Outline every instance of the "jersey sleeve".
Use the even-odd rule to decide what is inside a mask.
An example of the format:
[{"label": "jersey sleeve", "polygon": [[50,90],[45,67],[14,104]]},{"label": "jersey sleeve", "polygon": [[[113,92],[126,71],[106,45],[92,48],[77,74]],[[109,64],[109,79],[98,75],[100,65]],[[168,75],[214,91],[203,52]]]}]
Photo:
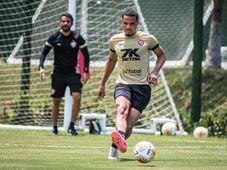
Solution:
[{"label": "jersey sleeve", "polygon": [[156,40],[156,36],[155,38],[154,36],[150,34],[148,39],[149,47],[150,50],[153,50],[159,46],[159,43],[157,39]]},{"label": "jersey sleeve", "polygon": [[110,51],[115,52],[114,43],[113,42],[113,38],[111,38],[108,42],[108,46],[110,50]]},{"label": "jersey sleeve", "polygon": [[80,34],[78,38],[78,43],[80,48],[84,48],[86,46],[86,42],[82,36]]},{"label": "jersey sleeve", "polygon": [[80,32],[74,32],[74,38],[75,38],[78,45],[79,45],[79,49],[80,47],[82,54],[83,52],[84,60],[84,72],[88,73],[89,71],[90,56],[89,53],[86,43],[85,39],[78,33]]},{"label": "jersey sleeve", "polygon": [[46,46],[53,47],[54,45],[55,37],[56,37],[54,33],[53,35],[51,35],[45,43]]},{"label": "jersey sleeve", "polygon": [[55,34],[54,34],[52,35],[51,35],[45,43],[45,45],[42,50],[39,57],[39,64],[38,69],[43,68],[44,68],[44,63],[47,55],[50,51],[54,45]]},{"label": "jersey sleeve", "polygon": [[85,40],[79,32],[80,31],[76,31],[72,33],[74,34],[74,36],[73,34],[74,38],[79,46],[79,48],[84,48],[86,45],[86,41]]}]

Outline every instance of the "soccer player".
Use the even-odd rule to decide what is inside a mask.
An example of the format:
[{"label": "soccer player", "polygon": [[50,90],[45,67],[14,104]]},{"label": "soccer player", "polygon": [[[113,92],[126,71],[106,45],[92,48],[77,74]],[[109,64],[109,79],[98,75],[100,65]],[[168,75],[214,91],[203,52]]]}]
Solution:
[{"label": "soccer player", "polygon": [[[68,128],[68,133],[71,133],[71,135],[76,135],[78,134],[74,126],[74,124],[77,119],[80,108],[81,94],[83,85],[87,80],[87,75],[89,71],[89,63],[90,59],[88,50],[84,38],[76,31],[71,31],[71,27],[73,23],[73,19],[72,15],[68,13],[65,13],[60,16],[60,30],[51,35],[45,44],[40,56],[39,73],[42,80],[44,77],[44,62],[47,55],[53,47],[54,53],[54,65],[53,72],[51,76],[51,95],[53,99],[52,108],[52,116],[53,128],[52,133],[56,135],[58,134],[57,122],[58,122],[59,109],[61,100],[65,92],[66,86],[69,86],[72,97],[73,98],[72,115],[70,124]],[[78,52],[80,49],[83,54],[85,59],[84,67],[84,71],[83,75],[80,75],[79,70],[77,66],[78,61]]]},{"label": "soccer player", "polygon": [[[151,87],[158,84],[158,74],[166,60],[166,54],[155,37],[148,33],[138,31],[137,27],[139,23],[138,13],[131,9],[127,9],[121,16],[121,24],[123,32],[119,34],[115,34],[109,41],[109,56],[105,66],[105,70],[100,83],[99,88],[98,96],[101,100],[105,95],[105,85],[117,62],[118,62],[118,73],[119,73],[114,93],[115,105],[116,105],[115,130],[111,133],[112,141],[108,158],[109,159],[118,159],[118,150],[123,153],[127,151],[127,145],[126,140],[131,134],[134,126],[140,115],[149,102],[151,95]],[[155,65],[151,71],[149,67],[149,63],[150,51],[153,51],[157,57]]]}]

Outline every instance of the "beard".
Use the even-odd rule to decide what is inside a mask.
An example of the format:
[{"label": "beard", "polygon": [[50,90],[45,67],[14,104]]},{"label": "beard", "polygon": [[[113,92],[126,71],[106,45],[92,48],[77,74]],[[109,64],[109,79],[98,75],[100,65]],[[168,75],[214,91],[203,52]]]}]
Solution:
[{"label": "beard", "polygon": [[64,25],[61,29],[65,32],[69,32],[71,27],[65,26]]},{"label": "beard", "polygon": [[128,38],[129,37],[132,36],[136,34],[136,32],[129,30],[131,31],[127,31],[126,29],[125,34]]},{"label": "beard", "polygon": [[136,34],[134,33],[129,33],[131,34],[128,33],[124,34],[128,37],[130,37],[134,35]]},{"label": "beard", "polygon": [[124,34],[128,37],[135,35],[133,34]]}]

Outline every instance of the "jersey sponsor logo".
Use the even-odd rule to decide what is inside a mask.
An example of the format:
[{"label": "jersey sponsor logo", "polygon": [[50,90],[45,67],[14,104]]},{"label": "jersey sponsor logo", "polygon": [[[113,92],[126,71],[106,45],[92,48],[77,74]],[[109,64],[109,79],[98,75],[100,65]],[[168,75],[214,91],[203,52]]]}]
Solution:
[{"label": "jersey sponsor logo", "polygon": [[72,48],[75,48],[77,44],[73,39],[72,42],[70,44]]},{"label": "jersey sponsor logo", "polygon": [[60,43],[55,44],[58,46],[59,46],[63,45]]},{"label": "jersey sponsor logo", "polygon": [[138,48],[133,48],[135,49],[121,49],[122,53],[123,51],[124,53],[122,56],[122,61],[133,61],[140,60],[140,56],[136,53],[138,50]]},{"label": "jersey sponsor logo", "polygon": [[139,46],[143,46],[144,45],[144,41],[142,40],[140,40],[137,42]]},{"label": "jersey sponsor logo", "polygon": [[141,76],[142,70],[140,69],[125,69],[124,71],[123,69],[123,74],[128,74],[132,76]]}]

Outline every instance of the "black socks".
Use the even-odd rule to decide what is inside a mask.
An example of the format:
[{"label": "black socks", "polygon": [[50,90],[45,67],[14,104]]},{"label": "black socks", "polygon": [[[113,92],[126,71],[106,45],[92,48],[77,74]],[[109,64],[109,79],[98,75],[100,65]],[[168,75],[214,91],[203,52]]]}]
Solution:
[{"label": "black socks", "polygon": [[122,131],[118,130],[120,131],[118,131],[121,136],[125,139],[126,134]]}]

